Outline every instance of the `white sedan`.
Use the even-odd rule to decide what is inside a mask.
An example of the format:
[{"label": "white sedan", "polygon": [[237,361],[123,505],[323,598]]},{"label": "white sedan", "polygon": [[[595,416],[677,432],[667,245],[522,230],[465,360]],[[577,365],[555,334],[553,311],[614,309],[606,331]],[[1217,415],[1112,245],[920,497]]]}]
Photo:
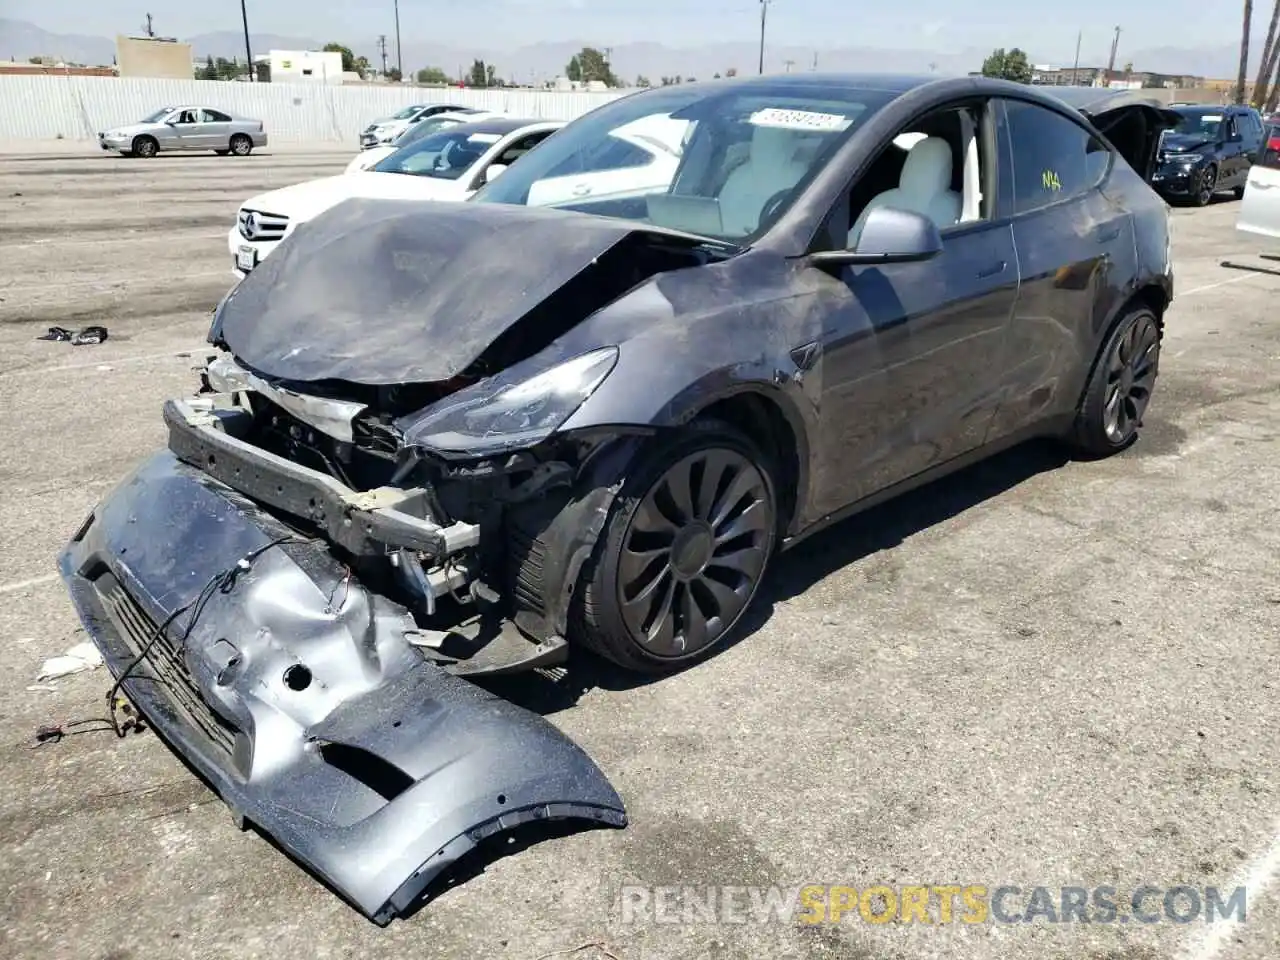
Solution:
[{"label": "white sedan", "polygon": [[424,119],[401,134],[391,143],[365,149],[355,156],[348,165],[345,172],[350,173],[371,169],[382,160],[399,150],[440,130],[457,125],[506,115],[499,112],[474,109],[441,113]]},{"label": "white sedan", "polygon": [[243,204],[227,237],[236,275],[243,277],[300,225],[349,198],[462,201],[536,145],[565,125],[565,121],[545,121],[502,117],[456,125],[427,136],[384,158],[369,170],[308,181],[255,196]]},{"label": "white sedan", "polygon": [[1265,139],[1257,159],[1250,168],[1240,206],[1237,222],[1237,230],[1273,239],[1280,239],[1280,125],[1268,125]]}]

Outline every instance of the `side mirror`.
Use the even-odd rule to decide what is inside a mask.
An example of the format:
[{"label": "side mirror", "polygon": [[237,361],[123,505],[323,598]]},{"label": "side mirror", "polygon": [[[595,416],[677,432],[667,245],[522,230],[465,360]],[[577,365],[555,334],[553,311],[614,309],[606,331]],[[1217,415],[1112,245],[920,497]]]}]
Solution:
[{"label": "side mirror", "polygon": [[485,175],[485,182],[488,183],[492,182],[508,168],[509,165],[493,163],[487,169]]},{"label": "side mirror", "polygon": [[886,207],[877,207],[868,214],[855,249],[847,250],[822,251],[810,255],[809,260],[816,265],[867,265],[923,261],[933,258],[942,251],[942,240],[937,225],[929,218],[916,212]]}]

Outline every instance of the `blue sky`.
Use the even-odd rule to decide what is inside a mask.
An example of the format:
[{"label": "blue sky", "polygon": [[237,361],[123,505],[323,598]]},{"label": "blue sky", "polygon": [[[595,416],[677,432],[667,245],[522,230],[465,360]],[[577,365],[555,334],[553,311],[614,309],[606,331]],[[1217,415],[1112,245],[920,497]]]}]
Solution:
[{"label": "blue sky", "polygon": [[[1058,4],[1031,3],[1026,0],[987,0],[972,5],[949,0],[912,0],[904,4],[875,4],[842,0],[771,0],[768,37],[775,42],[819,47],[874,46],[955,51],[968,47],[1022,46],[1041,59],[1071,57],[1077,29],[1085,29],[1084,57],[1109,50],[1112,26],[1122,25],[1121,51],[1160,46],[1196,47],[1228,42],[1237,36],[1237,2],[1206,4],[1198,0],[1079,0]],[[490,47],[515,47],[525,43],[582,38],[604,46],[646,40],[673,46],[699,46],[713,42],[751,40],[758,35],[758,1],[744,0],[491,0],[464,4],[442,0],[400,0],[402,36],[418,41],[440,40],[451,45],[467,35]],[[31,20],[53,32],[109,35],[139,30],[145,12],[152,12],[159,33],[182,36],[240,27],[239,0],[41,0],[37,6],[18,0],[0,0],[0,15]],[[247,0],[252,31],[356,41],[393,30],[392,0]],[[1270,4],[1255,0],[1255,29],[1264,30]]]}]

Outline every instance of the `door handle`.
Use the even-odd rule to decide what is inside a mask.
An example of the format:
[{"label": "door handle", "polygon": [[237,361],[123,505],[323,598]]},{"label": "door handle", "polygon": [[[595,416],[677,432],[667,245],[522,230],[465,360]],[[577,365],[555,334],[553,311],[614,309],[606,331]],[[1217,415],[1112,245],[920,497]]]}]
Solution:
[{"label": "door handle", "polygon": [[1121,231],[1119,227],[1110,227],[1108,228],[1100,228],[1096,234],[1096,238],[1099,243],[1107,243],[1119,237]]},{"label": "door handle", "polygon": [[982,270],[977,273],[977,279],[985,279],[1002,273],[1007,268],[1007,262],[1002,260]]},{"label": "door handle", "polygon": [[1269,190],[1273,188],[1273,184],[1267,184],[1260,181],[1250,180],[1248,186],[1257,190]]},{"label": "door handle", "polygon": [[591,193],[591,187],[587,184],[577,184],[572,190],[573,195],[579,197],[585,196]]}]

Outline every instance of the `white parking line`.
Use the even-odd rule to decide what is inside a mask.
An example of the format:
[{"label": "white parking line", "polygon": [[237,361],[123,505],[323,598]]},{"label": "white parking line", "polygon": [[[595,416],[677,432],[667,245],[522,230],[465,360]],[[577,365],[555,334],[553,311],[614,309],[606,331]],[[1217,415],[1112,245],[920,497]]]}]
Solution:
[{"label": "white parking line", "polygon": [[[79,287],[96,285],[116,289],[132,286],[155,286],[155,280],[151,277],[141,278],[107,279],[85,279],[35,284],[11,283],[7,286],[0,287],[0,295],[47,290],[61,290],[70,287]],[[225,278],[228,274],[228,270],[222,270],[183,274],[183,280],[197,280],[216,277]]]},{"label": "white parking line", "polygon": [[[1280,875],[1280,822],[1277,822],[1272,840],[1259,856],[1245,866],[1223,887],[1219,888],[1227,898],[1238,886],[1246,889],[1246,910],[1256,906],[1264,892]],[[1243,929],[1238,923],[1219,919],[1183,951],[1186,960],[1218,960],[1225,949]]]},{"label": "white parking line", "polygon": [[[29,368],[0,372],[0,379],[11,377],[28,376],[109,366],[114,367],[172,358],[190,361],[197,359],[196,354],[209,345],[185,349],[179,348],[162,353],[120,358],[104,358],[81,363]],[[184,353],[190,356],[179,356]]]},{"label": "white parking line", "polygon": [[1207,284],[1184,291],[1178,291],[1175,288],[1175,303],[1178,298],[1196,294],[1223,286],[1254,278],[1255,274],[1246,273],[1246,274]]},{"label": "white parking line", "polygon": [[[93,245],[97,246],[123,242],[135,243],[164,241],[171,243],[176,239],[171,231],[164,231],[150,233],[140,231],[136,233],[121,233],[102,238],[77,238],[57,239],[53,238],[37,241],[27,241],[0,243],[0,250],[12,250],[38,248],[44,247],[50,250],[66,246]],[[226,238],[226,230],[215,234],[184,234],[177,238],[186,241],[199,241]]]},{"label": "white parking line", "polygon": [[0,585],[0,594],[5,594],[52,582],[59,579],[59,575],[55,573],[22,581]]}]

